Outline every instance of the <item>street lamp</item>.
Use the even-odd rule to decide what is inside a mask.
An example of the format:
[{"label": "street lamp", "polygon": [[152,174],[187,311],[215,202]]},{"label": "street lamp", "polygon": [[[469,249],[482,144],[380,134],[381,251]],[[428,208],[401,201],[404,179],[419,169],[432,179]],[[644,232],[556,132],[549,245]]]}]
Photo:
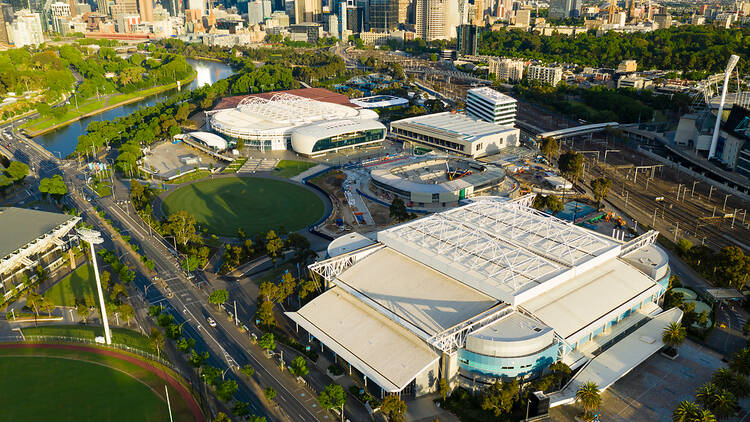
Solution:
[{"label": "street lamp", "polygon": [[94,249],[94,245],[103,243],[103,239],[99,231],[81,228],[77,229],[79,237],[90,245],[91,257],[94,270],[101,311],[102,320],[104,328],[106,344],[111,345],[111,334],[108,324],[107,315],[99,273],[96,260],[96,254]]}]

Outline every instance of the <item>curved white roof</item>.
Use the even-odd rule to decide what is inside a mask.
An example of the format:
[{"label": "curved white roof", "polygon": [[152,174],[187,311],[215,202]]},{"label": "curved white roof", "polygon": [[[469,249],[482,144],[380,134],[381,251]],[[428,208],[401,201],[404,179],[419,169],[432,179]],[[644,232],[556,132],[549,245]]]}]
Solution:
[{"label": "curved white roof", "polygon": [[376,119],[378,114],[371,110],[359,109],[339,104],[314,100],[286,93],[279,93],[268,99],[250,96],[243,99],[236,108],[221,110],[211,115],[210,124],[212,128],[218,132],[245,139],[261,138],[274,135],[286,135],[295,127],[325,120],[350,119]]},{"label": "curved white roof", "polygon": [[189,135],[199,141],[205,144],[210,147],[214,148],[218,150],[223,150],[227,149],[228,145],[226,140],[220,136],[212,133],[206,132],[198,131],[196,132],[190,132]]},{"label": "curved white roof", "polygon": [[364,108],[377,108],[407,105],[409,104],[409,100],[401,97],[386,95],[375,95],[377,96],[363,97],[364,98],[351,99],[350,102]]},{"label": "curved white roof", "polygon": [[368,130],[375,130],[379,129],[383,130],[383,139],[387,131],[385,126],[376,120],[368,119],[355,120],[345,119],[343,120],[322,121],[294,128],[291,132],[291,144],[294,151],[303,154],[312,154],[315,144],[318,140],[354,132]]}]

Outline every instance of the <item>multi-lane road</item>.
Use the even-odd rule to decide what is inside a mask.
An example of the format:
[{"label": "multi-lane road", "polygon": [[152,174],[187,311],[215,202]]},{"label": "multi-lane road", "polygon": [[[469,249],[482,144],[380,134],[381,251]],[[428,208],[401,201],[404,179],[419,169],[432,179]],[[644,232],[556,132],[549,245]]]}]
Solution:
[{"label": "multi-lane road", "polygon": [[[64,198],[68,205],[78,208],[84,220],[102,232],[105,238],[104,247],[112,249],[130,263],[137,273],[131,294],[133,305],[141,310],[153,304],[163,304],[182,326],[184,334],[196,339],[196,349],[210,351],[209,363],[225,371],[225,377],[236,379],[241,387],[234,397],[250,403],[252,412],[272,420],[315,421],[332,419],[332,415],[318,406],[314,392],[296,381],[287,373],[283,373],[278,366],[278,357],[270,359],[252,342],[250,333],[261,334],[250,326],[250,331],[243,333],[229,320],[224,310],[208,304],[207,296],[212,287],[204,284],[200,287],[181,270],[174,251],[165,240],[149,230],[138,216],[121,201],[128,196],[128,188],[116,179],[113,197],[97,199],[86,185],[76,162],[59,160],[31,140],[13,133],[13,140],[2,139],[2,146],[11,152],[12,158],[27,163],[32,170],[32,184],[5,202],[11,204],[26,203],[37,195],[39,179],[61,173],[71,193]],[[154,278],[136,265],[138,258],[97,215],[94,205],[105,212],[122,233],[130,236],[132,242],[139,244],[141,252],[155,262],[155,271],[161,281],[154,283]],[[260,388],[273,387],[277,393],[274,405],[259,397]],[[252,365],[257,370],[251,382],[237,370],[247,364]],[[240,313],[240,321],[249,321],[252,316]],[[209,316],[218,323],[212,328],[207,322]],[[9,127],[4,127],[0,131],[10,132]]]}]

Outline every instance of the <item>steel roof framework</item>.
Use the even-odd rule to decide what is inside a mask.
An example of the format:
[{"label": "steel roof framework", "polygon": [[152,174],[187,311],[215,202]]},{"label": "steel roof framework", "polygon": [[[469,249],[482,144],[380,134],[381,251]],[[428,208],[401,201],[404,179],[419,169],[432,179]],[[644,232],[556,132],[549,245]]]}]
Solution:
[{"label": "steel roof framework", "polygon": [[354,109],[350,112],[341,106],[336,106],[332,104],[311,99],[287,93],[278,93],[273,95],[270,99],[249,96],[241,100],[237,106],[237,109],[245,113],[253,114],[262,116],[269,120],[283,122],[298,123],[342,118],[349,117],[354,113]]}]

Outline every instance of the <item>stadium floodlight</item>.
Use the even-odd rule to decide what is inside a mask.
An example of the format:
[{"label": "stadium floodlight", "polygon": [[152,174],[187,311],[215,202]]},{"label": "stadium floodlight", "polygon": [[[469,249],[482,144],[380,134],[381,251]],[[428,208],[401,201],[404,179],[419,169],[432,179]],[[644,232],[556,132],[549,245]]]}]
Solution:
[{"label": "stadium floodlight", "polygon": [[111,345],[111,335],[108,323],[106,308],[101,285],[99,272],[97,267],[96,254],[94,249],[94,245],[103,243],[103,239],[100,232],[95,230],[79,228],[77,230],[80,239],[90,244],[90,247],[92,263],[94,269],[95,277],[99,299],[102,319],[105,335],[105,340],[107,345]]},{"label": "stadium floodlight", "polygon": [[[708,157],[710,159],[715,157],[718,141],[723,110],[725,104],[726,94],[730,76],[738,62],[740,58],[736,55],[731,55],[725,70],[724,83],[721,94],[719,107],[716,120]],[[710,109],[710,102],[709,107]]]}]

